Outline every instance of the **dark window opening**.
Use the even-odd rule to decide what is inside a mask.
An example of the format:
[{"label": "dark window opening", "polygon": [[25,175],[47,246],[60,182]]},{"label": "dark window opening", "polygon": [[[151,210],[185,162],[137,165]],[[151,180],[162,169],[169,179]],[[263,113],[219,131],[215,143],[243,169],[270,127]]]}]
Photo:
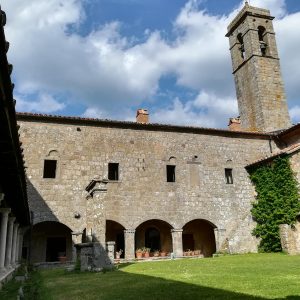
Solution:
[{"label": "dark window opening", "polygon": [[258,32],[260,47],[261,52],[264,57],[266,54],[267,48],[267,44],[265,40],[265,36],[266,30],[263,26],[259,26],[258,28]]},{"label": "dark window opening", "polygon": [[244,61],[245,57],[245,51],[244,46],[243,37],[241,33],[240,32],[237,36],[238,41],[240,45],[239,47],[240,53],[241,51],[241,56]]},{"label": "dark window opening", "polygon": [[233,178],[232,169],[225,169],[225,175],[226,183],[229,184],[233,184]]},{"label": "dark window opening", "polygon": [[115,180],[115,181],[119,180],[119,164],[117,163],[109,163],[108,166],[108,179],[111,180]]},{"label": "dark window opening", "polygon": [[57,162],[56,160],[44,160],[44,167],[43,178],[56,178],[56,174]]},{"label": "dark window opening", "polygon": [[167,182],[175,182],[175,166],[171,165],[167,165],[166,167],[167,173]]}]

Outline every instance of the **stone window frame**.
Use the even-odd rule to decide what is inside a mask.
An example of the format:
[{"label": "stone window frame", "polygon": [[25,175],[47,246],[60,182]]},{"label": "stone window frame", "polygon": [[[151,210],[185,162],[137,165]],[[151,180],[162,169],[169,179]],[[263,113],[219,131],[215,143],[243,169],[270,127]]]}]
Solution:
[{"label": "stone window frame", "polygon": [[225,181],[226,185],[233,185],[234,183],[233,168],[231,167],[227,167],[224,169],[225,173]]},{"label": "stone window frame", "polygon": [[[121,176],[120,176],[121,174],[120,169],[121,171],[120,164],[121,163],[117,162],[109,161],[107,165],[107,177],[110,183],[111,182],[120,182],[121,180],[120,181]],[[111,164],[117,164],[118,166],[118,179],[116,180],[113,179],[109,179],[109,165]]]},{"label": "stone window frame", "polygon": [[[41,178],[44,180],[49,181],[55,181],[59,179],[60,179],[60,158],[59,151],[56,149],[50,149],[44,157],[41,162]],[[56,160],[56,169],[55,178],[44,178],[44,172],[45,160]]]},{"label": "stone window frame", "polygon": [[[165,175],[166,181],[168,183],[175,183],[177,182],[176,169],[177,169],[176,158],[175,156],[170,156],[165,167],[165,173],[166,171]],[[168,167],[173,167],[174,169],[174,180],[172,181],[168,181]]]}]

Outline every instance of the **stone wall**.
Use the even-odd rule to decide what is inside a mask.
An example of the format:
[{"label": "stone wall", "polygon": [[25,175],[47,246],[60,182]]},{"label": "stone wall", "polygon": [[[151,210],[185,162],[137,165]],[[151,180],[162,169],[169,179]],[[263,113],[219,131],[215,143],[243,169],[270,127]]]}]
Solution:
[{"label": "stone wall", "polygon": [[[291,167],[296,177],[299,184],[300,184],[300,151],[297,152],[293,155],[292,155],[290,159]],[[300,190],[300,185],[299,188]]]},{"label": "stone wall", "polygon": [[[55,123],[19,121],[21,139],[23,143],[28,175],[30,209],[34,211],[34,223],[56,220],[68,226],[72,231],[81,232],[87,227],[87,201],[85,188],[95,176],[107,178],[108,162],[119,163],[119,171],[120,177],[118,181],[109,181],[102,205],[105,219],[117,222],[128,230],[133,230],[147,220],[156,219],[165,221],[175,229],[180,229],[191,220],[203,218],[225,233],[218,237],[219,245],[225,244],[226,237],[233,252],[241,252],[256,251],[256,240],[250,235],[253,224],[250,214],[251,202],[254,197],[254,190],[244,166],[270,153],[268,139],[249,135],[232,134],[231,138],[221,133],[207,134],[178,132],[166,130],[145,130],[62,124]],[[44,160],[54,156],[58,161],[57,179],[43,179],[43,166]],[[166,182],[166,167],[169,163],[176,164],[176,182]],[[233,168],[233,184],[226,184],[224,168]],[[75,214],[80,214],[80,218],[76,218]]]},{"label": "stone wall", "polygon": [[300,254],[300,223],[299,221],[295,223],[297,224],[291,226],[286,224],[280,225],[280,234],[282,249],[289,254],[293,255]]}]

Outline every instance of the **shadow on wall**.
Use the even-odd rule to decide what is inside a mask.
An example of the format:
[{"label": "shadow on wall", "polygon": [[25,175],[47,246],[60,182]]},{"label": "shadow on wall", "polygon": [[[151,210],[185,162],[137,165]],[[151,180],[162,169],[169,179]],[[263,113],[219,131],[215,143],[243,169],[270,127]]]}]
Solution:
[{"label": "shadow on wall", "polygon": [[[32,226],[27,232],[24,237],[23,252],[23,257],[26,258],[28,257],[31,263],[55,262],[58,261],[62,262],[76,260],[75,244],[72,235],[72,229],[65,224],[61,223],[58,218],[28,178],[27,179],[27,187],[30,209],[33,213]],[[106,264],[111,265],[110,260],[107,253],[105,245],[101,245],[98,240],[94,240],[98,247],[87,247],[83,252],[83,256],[86,251],[86,263],[90,264],[90,260],[94,261],[91,264],[100,265]],[[57,197],[59,201],[59,193]],[[83,236],[83,243],[85,241]],[[76,242],[82,242],[81,240]]]},{"label": "shadow on wall", "polygon": [[42,196],[40,194],[28,178],[26,178],[27,182],[27,190],[29,202],[29,207],[31,212],[32,210],[33,214],[33,225],[41,222],[48,221],[59,222],[58,218],[57,218],[53,212],[46,203]]}]

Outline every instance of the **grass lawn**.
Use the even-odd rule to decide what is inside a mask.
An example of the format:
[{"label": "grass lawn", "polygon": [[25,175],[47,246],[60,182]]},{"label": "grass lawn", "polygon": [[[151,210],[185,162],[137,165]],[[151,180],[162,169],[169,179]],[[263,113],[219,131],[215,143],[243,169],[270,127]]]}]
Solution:
[{"label": "grass lawn", "polygon": [[40,287],[40,295],[38,299],[47,300],[66,299],[70,300],[83,299],[122,300],[132,299],[153,300],[164,300],[215,299],[300,299],[300,256],[289,256],[282,254],[250,254],[229,256],[207,259],[187,259],[167,261],[138,263],[120,266],[118,271],[102,273],[71,273],[64,270],[45,270],[37,274]]}]

